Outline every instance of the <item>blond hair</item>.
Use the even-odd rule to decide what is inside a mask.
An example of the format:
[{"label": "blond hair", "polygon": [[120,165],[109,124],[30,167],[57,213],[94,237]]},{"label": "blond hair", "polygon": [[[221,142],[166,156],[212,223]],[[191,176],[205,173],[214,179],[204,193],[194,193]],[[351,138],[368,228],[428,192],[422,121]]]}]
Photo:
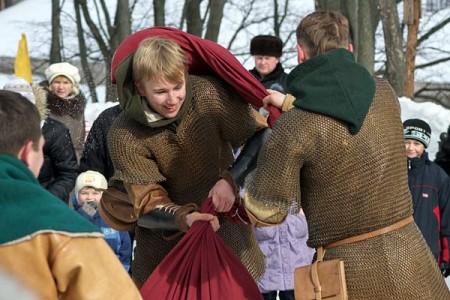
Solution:
[{"label": "blond hair", "polygon": [[309,56],[312,57],[337,48],[347,48],[349,40],[349,28],[348,21],[341,13],[330,11],[318,11],[310,14],[301,21],[296,30],[297,43],[300,45],[305,46]]},{"label": "blond hair", "polygon": [[133,60],[133,80],[138,83],[145,79],[163,78],[170,81],[181,82],[187,72],[189,62],[184,52],[178,44],[169,39],[158,37],[153,37],[144,40],[140,43],[138,48],[135,53]]}]

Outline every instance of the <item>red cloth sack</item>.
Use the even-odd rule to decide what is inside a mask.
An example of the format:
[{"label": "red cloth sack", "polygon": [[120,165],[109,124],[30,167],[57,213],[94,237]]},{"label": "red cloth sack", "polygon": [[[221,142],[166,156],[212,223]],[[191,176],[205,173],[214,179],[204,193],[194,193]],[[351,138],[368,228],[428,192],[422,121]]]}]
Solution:
[{"label": "red cloth sack", "polygon": [[[263,299],[257,285],[245,267],[234,253],[213,230],[209,222],[196,221],[181,240],[158,266],[142,287],[140,291],[144,300],[156,299],[193,300],[224,300],[249,299],[254,300]],[[216,214],[213,208],[211,199],[208,198],[202,203],[201,212]]]}]

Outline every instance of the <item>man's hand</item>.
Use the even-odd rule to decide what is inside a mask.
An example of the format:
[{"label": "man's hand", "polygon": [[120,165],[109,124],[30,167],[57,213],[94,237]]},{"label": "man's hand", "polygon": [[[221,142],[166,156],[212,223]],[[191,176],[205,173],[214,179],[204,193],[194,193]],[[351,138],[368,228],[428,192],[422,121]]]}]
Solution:
[{"label": "man's hand", "polygon": [[225,179],[219,179],[209,193],[209,197],[211,197],[214,208],[217,212],[228,212],[233,205],[235,201],[235,196],[234,189]]},{"label": "man's hand", "polygon": [[269,104],[280,109],[281,109],[285,98],[285,94],[282,93],[275,90],[267,89],[270,95],[266,96],[262,101],[263,101],[263,107],[266,108],[267,108]]},{"label": "man's hand", "polygon": [[194,212],[187,215],[186,216],[186,222],[189,227],[191,227],[194,222],[197,221],[209,221],[214,231],[216,232],[220,227],[219,221],[217,217],[210,214],[204,213]]}]

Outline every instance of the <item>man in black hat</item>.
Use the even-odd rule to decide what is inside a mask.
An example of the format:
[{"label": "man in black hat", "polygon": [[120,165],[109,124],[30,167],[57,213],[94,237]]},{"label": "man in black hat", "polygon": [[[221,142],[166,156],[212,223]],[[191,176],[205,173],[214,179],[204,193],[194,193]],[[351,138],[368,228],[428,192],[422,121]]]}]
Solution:
[{"label": "man in black hat", "polygon": [[258,35],[251,40],[250,53],[254,58],[255,62],[255,67],[249,71],[268,89],[273,89],[286,94],[287,89],[286,84],[287,73],[285,73],[281,63],[280,62],[280,58],[282,55],[282,42],[280,38],[270,35]]},{"label": "man in black hat", "polygon": [[430,143],[431,131],[429,124],[420,119],[408,119],[403,123],[404,129],[405,145],[408,164],[408,181],[413,201],[413,206],[414,210],[413,217],[428,244],[440,267],[445,277],[450,276],[450,267],[449,263],[450,255],[449,249],[450,233],[450,178],[440,166],[429,160],[428,154],[425,150]]}]

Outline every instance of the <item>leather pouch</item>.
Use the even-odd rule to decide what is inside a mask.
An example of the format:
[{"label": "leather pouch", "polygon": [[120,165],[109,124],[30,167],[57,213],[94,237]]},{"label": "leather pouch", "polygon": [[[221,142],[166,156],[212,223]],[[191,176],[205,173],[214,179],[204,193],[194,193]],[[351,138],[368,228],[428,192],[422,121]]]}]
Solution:
[{"label": "leather pouch", "polygon": [[324,251],[323,247],[320,247],[316,249],[317,251],[317,259],[313,264],[297,268],[294,273],[294,292],[296,300],[322,300],[348,300],[346,281],[345,277],[344,262],[338,259],[323,261]]},{"label": "leather pouch", "polygon": [[114,187],[110,187],[103,192],[101,201],[100,202],[99,210],[100,214],[107,224],[111,227],[117,230],[124,231],[132,230],[135,226],[137,221],[134,211],[134,206],[130,202],[127,194]]}]

